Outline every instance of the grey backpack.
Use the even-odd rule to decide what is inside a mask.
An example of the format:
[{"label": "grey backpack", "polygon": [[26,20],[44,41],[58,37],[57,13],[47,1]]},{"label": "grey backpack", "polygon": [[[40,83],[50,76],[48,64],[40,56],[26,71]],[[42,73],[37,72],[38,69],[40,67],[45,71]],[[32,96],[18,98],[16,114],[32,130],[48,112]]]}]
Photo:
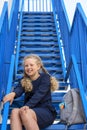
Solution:
[{"label": "grey backpack", "polygon": [[62,102],[63,107],[62,108],[60,103],[61,110],[60,108],[60,118],[61,122],[67,124],[67,126],[69,126],[73,124],[86,123],[86,120],[82,104],[80,96],[79,90],[75,88],[76,89],[71,89],[64,95],[63,100],[63,104]]}]

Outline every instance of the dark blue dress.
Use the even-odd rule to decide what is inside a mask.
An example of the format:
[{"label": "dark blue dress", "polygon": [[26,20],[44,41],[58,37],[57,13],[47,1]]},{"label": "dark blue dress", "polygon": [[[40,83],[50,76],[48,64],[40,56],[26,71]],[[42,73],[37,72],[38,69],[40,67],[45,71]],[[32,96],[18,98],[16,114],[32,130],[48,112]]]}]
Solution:
[{"label": "dark blue dress", "polygon": [[[35,111],[37,117],[37,121],[39,126],[39,128],[44,128],[52,124],[54,120],[55,119],[57,114],[55,109],[52,105],[51,93],[50,89],[51,91],[50,86],[50,76],[47,74],[44,73],[40,74],[39,78],[33,81],[32,82],[33,86],[33,90],[30,92],[26,92],[25,95],[24,105],[27,106]],[[16,93],[16,97],[17,97],[21,96],[24,92],[24,90],[21,85],[20,82],[19,84],[14,91]]]}]

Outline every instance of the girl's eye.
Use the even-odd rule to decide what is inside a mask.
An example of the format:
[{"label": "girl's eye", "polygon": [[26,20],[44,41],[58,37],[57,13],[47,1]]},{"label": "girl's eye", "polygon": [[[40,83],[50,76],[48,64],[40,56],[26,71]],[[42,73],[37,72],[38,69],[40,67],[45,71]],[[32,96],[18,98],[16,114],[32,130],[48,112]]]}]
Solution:
[{"label": "girl's eye", "polygon": [[23,66],[26,67],[28,67],[28,65]]},{"label": "girl's eye", "polygon": [[33,66],[33,64],[30,64],[30,66]]},{"label": "girl's eye", "polygon": [[25,67],[30,67],[28,66],[32,67],[33,65],[34,64],[27,65],[29,64],[25,65]]}]

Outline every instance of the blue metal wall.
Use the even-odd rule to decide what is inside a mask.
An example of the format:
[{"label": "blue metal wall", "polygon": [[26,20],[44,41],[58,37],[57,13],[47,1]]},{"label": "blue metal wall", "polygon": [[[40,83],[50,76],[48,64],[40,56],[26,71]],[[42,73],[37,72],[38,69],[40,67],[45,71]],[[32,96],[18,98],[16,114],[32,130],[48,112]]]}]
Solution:
[{"label": "blue metal wall", "polygon": [[2,10],[3,14],[1,15],[0,22],[0,76],[1,74],[0,79],[0,98],[1,100],[1,96],[3,92],[5,89],[4,87],[3,87],[6,82],[4,81],[6,81],[6,77],[7,76],[3,77],[5,73],[4,69],[5,70],[4,58],[5,56],[5,50],[6,42],[8,34],[8,21],[7,23],[8,16],[7,7],[7,3],[5,3],[3,8],[3,12]]},{"label": "blue metal wall", "polygon": [[[66,68],[68,67],[72,53],[73,54],[75,55],[81,76],[84,87],[84,90],[87,91],[87,79],[86,81],[87,75],[87,19],[84,13],[80,4],[77,4],[77,6],[75,14],[72,25],[71,27],[70,24],[63,0],[53,0],[52,3],[53,1],[53,6],[54,14],[58,15],[58,17],[61,33],[61,37],[63,41],[64,50],[65,54],[66,62]],[[77,82],[76,84],[75,76],[72,68],[70,79],[72,80],[70,80],[72,84],[72,87],[77,87]]]},{"label": "blue metal wall", "polygon": [[5,93],[8,79],[9,69],[10,64],[11,60],[11,56],[14,52],[15,41],[16,35],[16,29],[18,17],[19,4],[19,0],[13,0],[11,11],[9,19],[8,18],[8,4],[6,1],[4,4],[3,10],[1,15],[0,22],[0,76],[1,74],[0,79],[0,101],[2,97]]}]

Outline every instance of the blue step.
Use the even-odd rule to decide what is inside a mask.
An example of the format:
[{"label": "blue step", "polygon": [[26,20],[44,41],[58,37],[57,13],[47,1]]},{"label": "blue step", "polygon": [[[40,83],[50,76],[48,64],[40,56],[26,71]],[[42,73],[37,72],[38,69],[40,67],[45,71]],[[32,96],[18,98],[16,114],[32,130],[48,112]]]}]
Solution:
[{"label": "blue step", "polygon": [[[57,124],[55,125],[56,124],[52,125],[45,129],[41,129],[44,130],[66,130],[66,125],[62,124]],[[79,125],[72,125],[72,126],[67,129],[69,130],[84,130],[84,124],[80,125],[82,124],[77,124]],[[86,130],[87,130],[87,129],[86,128]]]},{"label": "blue step", "polygon": [[41,32],[32,31],[34,32],[24,31],[21,33],[21,36],[57,36],[56,32],[48,32],[50,31],[47,32],[43,32],[39,31]]},{"label": "blue step", "polygon": [[45,48],[41,47],[36,47],[38,48],[34,47],[36,48],[23,47],[20,49],[20,52],[26,52],[24,53],[34,52],[32,51],[37,52],[45,52],[43,53],[48,52],[49,52],[53,53],[51,52],[55,53],[59,53],[60,51],[59,52],[58,48],[52,47],[51,49],[50,47],[48,51],[47,48],[43,47]]},{"label": "blue step", "polygon": [[36,23],[32,22],[34,23],[23,22],[22,25],[24,27],[29,27],[34,26],[41,27],[45,26],[46,27],[50,27],[50,26],[55,28],[55,24],[53,23],[47,22],[49,23],[45,23],[41,24],[43,23],[40,23],[36,22],[38,23],[34,22]]},{"label": "blue step", "polygon": [[[65,130],[66,126],[67,125],[61,124],[54,124],[44,129],[40,129],[43,130]],[[80,125],[82,124],[77,124],[79,125],[73,125],[69,128],[67,129],[70,130],[84,130],[84,124]],[[7,128],[6,130],[10,130],[10,123],[9,125],[8,123]],[[1,126],[0,124],[0,128],[1,130]],[[86,130],[87,130],[87,128],[85,129]]]},{"label": "blue step", "polygon": [[23,12],[23,19],[26,18],[39,18],[37,19],[41,18],[39,19],[44,18],[42,19],[47,18],[51,18],[52,17],[53,19],[53,14],[47,15],[49,14],[44,13],[46,14],[40,14],[36,13],[38,14],[30,13],[28,13],[24,14]]},{"label": "blue step", "polygon": [[35,41],[31,42],[33,41],[21,41],[20,47],[21,46],[30,46],[28,47],[32,46],[32,48],[35,47],[35,44],[38,48],[38,46],[42,46],[45,47],[43,46],[49,47],[53,46],[54,47],[58,47],[58,44],[56,40],[56,42],[54,41],[49,41],[51,42],[47,41],[38,41],[40,42]]},{"label": "blue step", "polygon": [[[39,55],[39,56],[44,58],[44,57],[48,58],[52,58],[53,56],[54,60],[59,59],[60,59],[60,54],[55,52],[56,53],[49,51],[51,52],[47,51],[49,52],[37,51],[33,50],[32,52],[31,50],[27,52],[26,51],[24,52],[20,52],[20,57],[23,57],[31,53],[34,53]],[[41,53],[42,53],[42,54],[41,55]]]},{"label": "blue step", "polygon": [[46,21],[50,20],[52,22],[53,20],[54,22],[53,17],[47,16],[23,16],[23,20],[27,20],[32,21],[33,20],[38,21],[42,21],[46,20]]},{"label": "blue step", "polygon": [[[43,54],[45,53],[40,53],[39,55],[40,57],[44,57],[48,58],[46,57],[51,58],[53,57],[55,59],[59,59],[60,56],[57,54],[53,53],[49,54],[51,53],[47,53]],[[21,53],[20,56],[23,57],[26,55]],[[58,56],[59,56],[59,57],[58,58]]]},{"label": "blue step", "polygon": [[[41,36],[43,35],[37,37],[33,36],[22,36],[21,39],[22,40],[28,41],[26,40],[30,41],[34,40],[43,41],[43,40],[48,41],[57,41],[57,38],[53,36],[48,36],[50,37],[45,36]],[[55,38],[55,39],[54,40],[54,38]]]},{"label": "blue step", "polygon": [[41,27],[28,27],[24,26],[22,29],[22,31],[30,31],[28,30],[33,31],[40,31],[45,32],[49,31],[56,32],[55,28],[53,27],[43,27],[45,28]]},{"label": "blue step", "polygon": [[37,16],[35,15],[42,16],[44,15],[47,16],[45,15],[49,16],[53,16],[53,12],[23,12],[23,15],[27,16],[25,15],[32,15],[30,16],[34,15]]},{"label": "blue step", "polygon": [[54,20],[52,19],[23,19],[22,22],[30,22],[34,23],[32,22],[44,23],[48,23],[49,22],[54,23]]}]

